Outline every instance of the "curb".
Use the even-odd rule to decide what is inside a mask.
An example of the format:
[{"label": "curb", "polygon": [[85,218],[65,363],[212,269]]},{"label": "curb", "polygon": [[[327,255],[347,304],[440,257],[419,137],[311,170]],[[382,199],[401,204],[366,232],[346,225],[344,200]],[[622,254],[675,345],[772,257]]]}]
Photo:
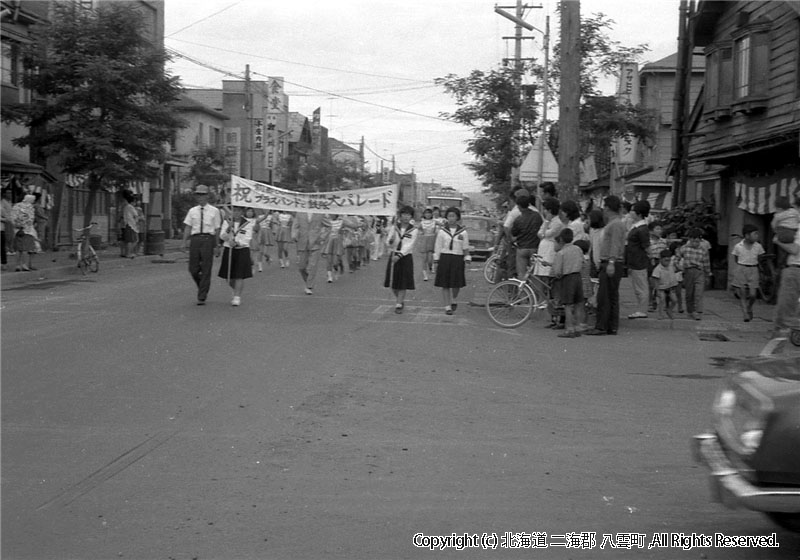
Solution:
[{"label": "curb", "polygon": [[[72,258],[70,265],[58,265],[27,272],[5,272],[2,276],[2,290],[43,282],[59,280],[90,278],[98,275],[93,273],[82,274],[77,266],[77,261]],[[100,259],[100,275],[103,270],[125,268],[131,266],[140,266],[148,264],[172,264],[184,259],[188,260],[187,254],[180,252],[174,252],[161,255],[147,255],[133,259],[113,258],[110,254],[106,258],[102,253],[98,255]]]}]

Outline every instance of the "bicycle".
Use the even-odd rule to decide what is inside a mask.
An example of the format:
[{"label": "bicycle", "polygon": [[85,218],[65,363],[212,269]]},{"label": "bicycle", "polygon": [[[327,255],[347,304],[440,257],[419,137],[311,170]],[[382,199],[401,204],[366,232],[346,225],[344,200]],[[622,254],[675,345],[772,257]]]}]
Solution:
[{"label": "bicycle", "polygon": [[89,235],[91,230],[98,222],[93,222],[83,228],[75,229],[72,231],[79,232],[79,236],[76,242],[77,267],[81,270],[82,274],[86,275],[88,270],[96,274],[99,270],[99,259],[95,250],[89,241]]},{"label": "bicycle", "polygon": [[493,284],[497,283],[499,271],[504,268],[504,262],[506,255],[505,245],[501,241],[495,244],[493,252],[485,262],[483,270],[484,277],[488,283]]},{"label": "bicycle", "polygon": [[524,278],[510,278],[498,283],[488,294],[485,306],[492,321],[499,326],[505,328],[515,328],[523,324],[537,311],[543,309],[555,309],[556,303],[551,296],[551,285],[533,274],[536,264],[545,261],[537,254],[533,254],[531,263],[526,272]]}]

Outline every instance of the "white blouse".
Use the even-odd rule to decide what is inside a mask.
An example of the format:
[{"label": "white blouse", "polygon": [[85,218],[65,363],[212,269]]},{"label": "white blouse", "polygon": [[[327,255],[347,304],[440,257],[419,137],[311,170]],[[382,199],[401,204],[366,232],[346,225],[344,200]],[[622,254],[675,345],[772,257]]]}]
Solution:
[{"label": "white blouse", "polygon": [[403,230],[401,224],[398,223],[391,228],[387,238],[386,243],[392,253],[398,251],[404,256],[411,254],[415,244],[419,230],[415,227],[409,224],[408,228]]},{"label": "white blouse", "polygon": [[434,260],[439,260],[440,254],[469,255],[469,240],[467,231],[463,226],[457,225],[452,231],[447,224],[438,230],[434,250]]}]

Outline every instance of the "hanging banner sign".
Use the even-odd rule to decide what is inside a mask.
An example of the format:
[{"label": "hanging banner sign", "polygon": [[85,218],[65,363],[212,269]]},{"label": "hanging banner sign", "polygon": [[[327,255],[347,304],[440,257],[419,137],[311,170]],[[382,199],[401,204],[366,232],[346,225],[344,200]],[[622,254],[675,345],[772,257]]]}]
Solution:
[{"label": "hanging banner sign", "polygon": [[329,214],[352,215],[393,216],[397,211],[398,185],[388,185],[372,188],[341,191],[304,193],[284,189],[232,175],[231,180],[231,205],[270,210],[279,210],[287,212],[303,212]]}]

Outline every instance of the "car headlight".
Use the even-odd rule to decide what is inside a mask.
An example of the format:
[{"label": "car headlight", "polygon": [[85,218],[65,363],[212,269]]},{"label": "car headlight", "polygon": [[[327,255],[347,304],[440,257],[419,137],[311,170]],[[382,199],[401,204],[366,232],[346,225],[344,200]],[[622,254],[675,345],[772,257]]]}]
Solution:
[{"label": "car headlight", "polygon": [[717,395],[713,409],[717,419],[717,428],[720,436],[724,442],[740,455],[751,455],[758,449],[769,415],[773,409],[772,401],[758,390],[749,380],[758,373],[747,371],[739,374],[731,379],[726,386]]}]

